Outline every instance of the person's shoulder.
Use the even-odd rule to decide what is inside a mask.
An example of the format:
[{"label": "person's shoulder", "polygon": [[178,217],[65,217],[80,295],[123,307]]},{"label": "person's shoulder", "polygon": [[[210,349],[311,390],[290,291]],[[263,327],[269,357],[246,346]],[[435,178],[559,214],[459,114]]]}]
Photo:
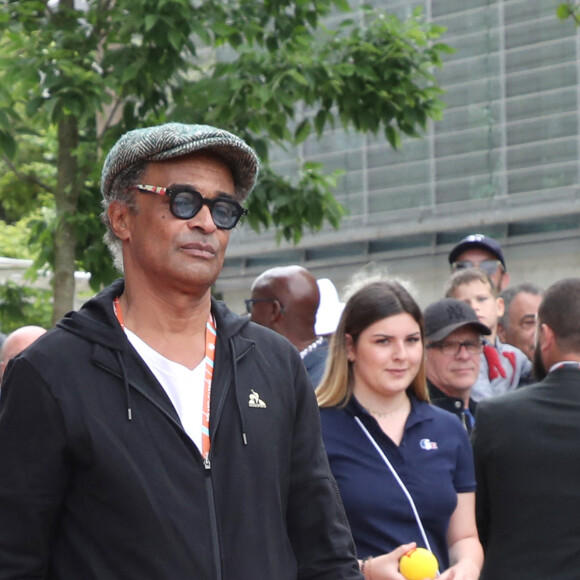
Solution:
[{"label": "person's shoulder", "polygon": [[416,398],[412,398],[413,406],[414,410],[419,414],[428,417],[445,417],[451,414],[447,411],[432,403],[432,401],[421,401]]},{"label": "person's shoulder", "polygon": [[507,343],[502,343],[497,337],[495,347],[502,354],[506,353],[511,353],[515,356],[516,362],[520,367],[531,367],[531,362],[527,356],[522,350],[515,346],[511,344]]},{"label": "person's shoulder", "polygon": [[502,410],[509,410],[517,407],[527,400],[534,397],[538,391],[544,387],[544,381],[532,384],[498,395],[483,399],[478,402],[477,412],[481,414],[491,409],[494,414]]},{"label": "person's shoulder", "polygon": [[410,398],[412,403],[411,414],[413,421],[418,422],[431,421],[437,424],[445,423],[449,421],[453,421],[458,422],[457,417],[451,412],[439,407],[430,401],[421,401],[411,394]]},{"label": "person's shoulder", "polygon": [[328,407],[319,407],[321,416],[328,418],[330,420],[337,420],[348,417],[349,415],[346,410],[344,406],[332,406]]},{"label": "person's shoulder", "polygon": [[280,349],[285,352],[290,351],[298,353],[297,349],[293,346],[287,338],[275,331],[251,321],[248,321],[247,325],[244,328],[244,334],[253,340],[259,345],[265,345],[266,348],[273,349]]},{"label": "person's shoulder", "polygon": [[319,408],[322,431],[326,443],[335,438],[341,440],[346,433],[351,433],[353,429],[358,429],[352,415],[342,406],[334,406],[332,407],[323,407]]},{"label": "person's shoulder", "polygon": [[440,407],[431,402],[417,402],[421,411],[426,417],[430,418],[438,424],[446,427],[448,426],[453,429],[465,430],[461,422],[455,413],[446,409]]},{"label": "person's shoulder", "polygon": [[281,348],[288,348],[296,350],[286,338],[275,331],[251,321],[247,315],[239,315],[235,313],[222,301],[213,301],[212,308],[217,320],[218,332],[223,331],[228,336],[239,334],[248,339],[260,344],[266,343],[277,346]]}]

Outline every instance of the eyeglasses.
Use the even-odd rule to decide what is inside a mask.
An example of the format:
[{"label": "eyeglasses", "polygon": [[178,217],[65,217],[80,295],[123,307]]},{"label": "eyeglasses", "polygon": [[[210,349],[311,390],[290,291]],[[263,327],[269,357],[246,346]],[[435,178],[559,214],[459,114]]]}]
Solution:
[{"label": "eyeglasses", "polygon": [[170,200],[169,208],[173,216],[179,219],[186,220],[190,219],[199,213],[203,205],[208,206],[214,224],[220,229],[229,230],[236,226],[240,218],[248,213],[239,203],[231,199],[220,197],[213,199],[206,199],[198,191],[187,185],[173,185],[167,188],[140,184],[133,187],[143,193],[151,193],[168,196]]},{"label": "eyeglasses", "polygon": [[479,342],[463,341],[464,342],[454,341],[450,341],[448,342],[442,342],[432,343],[427,345],[427,349],[435,348],[439,349],[443,355],[450,356],[457,356],[463,347],[465,348],[468,353],[472,355],[483,353],[483,343]]},{"label": "eyeglasses", "polygon": [[491,275],[495,274],[498,268],[501,268],[502,273],[504,270],[503,265],[500,260],[485,260],[479,263],[475,263],[468,260],[461,260],[453,263],[451,267],[453,272],[474,267],[477,267],[483,270],[487,275]]},{"label": "eyeglasses", "polygon": [[252,314],[253,307],[255,303],[275,302],[279,302],[281,311],[284,312],[284,308],[282,304],[275,298],[264,298],[262,299],[248,299],[244,300],[246,308],[247,314]]}]

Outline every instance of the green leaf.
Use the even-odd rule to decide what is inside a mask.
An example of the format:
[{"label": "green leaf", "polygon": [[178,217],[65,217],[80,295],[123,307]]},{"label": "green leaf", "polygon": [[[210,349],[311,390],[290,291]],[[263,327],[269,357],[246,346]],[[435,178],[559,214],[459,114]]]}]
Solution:
[{"label": "green leaf", "polygon": [[347,12],[351,10],[348,0],[334,0],[335,5],[339,10],[343,12]]},{"label": "green leaf", "polygon": [[152,30],[158,21],[159,19],[158,15],[154,14],[149,14],[147,16],[146,14],[144,21],[146,33]]},{"label": "green leaf", "polygon": [[401,144],[401,140],[399,132],[390,124],[386,129],[385,135],[388,141],[394,149],[398,149]]},{"label": "green leaf", "polygon": [[319,137],[322,135],[326,122],[328,114],[326,110],[320,109],[316,115],[314,121],[316,132]]},{"label": "green leaf", "polygon": [[295,131],[295,137],[294,135],[295,144],[297,145],[301,143],[306,140],[309,136],[311,132],[311,125],[309,120],[305,119],[300,123]]},{"label": "green leaf", "polygon": [[169,30],[168,35],[168,39],[171,45],[176,51],[180,50],[182,46],[182,42],[183,38],[181,33],[174,30]]},{"label": "green leaf", "polygon": [[558,6],[556,12],[557,17],[561,20],[566,20],[568,17],[572,15],[572,10],[571,6],[567,3],[563,3]]},{"label": "green leaf", "polygon": [[16,143],[13,137],[6,131],[0,130],[0,148],[9,159],[13,159],[15,155],[16,151]]},{"label": "green leaf", "polygon": [[292,78],[299,84],[303,86],[308,86],[309,84],[305,77],[295,69],[291,69],[291,70],[286,71],[286,75]]},{"label": "green leaf", "polygon": [[123,85],[133,80],[138,76],[140,69],[140,65],[130,65],[124,69],[122,74],[121,81]]}]

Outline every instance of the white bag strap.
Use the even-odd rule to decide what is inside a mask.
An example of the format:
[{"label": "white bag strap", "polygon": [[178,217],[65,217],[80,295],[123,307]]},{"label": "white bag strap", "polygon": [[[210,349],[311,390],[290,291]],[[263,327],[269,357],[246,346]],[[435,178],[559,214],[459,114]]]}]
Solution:
[{"label": "white bag strap", "polygon": [[408,490],[389,460],[370,433],[359,418],[355,416],[355,421],[357,422],[364,433],[375,448],[387,466],[404,493],[408,500],[414,515],[426,548],[430,551],[432,551],[428,540],[421,520],[414,502]]}]

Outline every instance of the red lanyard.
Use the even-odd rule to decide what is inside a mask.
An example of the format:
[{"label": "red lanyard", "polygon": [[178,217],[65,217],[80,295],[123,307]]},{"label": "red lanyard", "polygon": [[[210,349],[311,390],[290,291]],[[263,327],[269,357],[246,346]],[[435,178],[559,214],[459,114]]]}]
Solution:
[{"label": "red lanyard", "polygon": [[[204,459],[207,459],[210,449],[210,412],[211,392],[214,366],[217,332],[214,318],[210,311],[206,325],[205,340],[206,344],[204,361],[205,363],[204,386],[202,408],[202,424],[201,428],[202,436],[202,455]],[[120,304],[118,296],[113,301],[114,311],[121,327],[125,328]]]}]

